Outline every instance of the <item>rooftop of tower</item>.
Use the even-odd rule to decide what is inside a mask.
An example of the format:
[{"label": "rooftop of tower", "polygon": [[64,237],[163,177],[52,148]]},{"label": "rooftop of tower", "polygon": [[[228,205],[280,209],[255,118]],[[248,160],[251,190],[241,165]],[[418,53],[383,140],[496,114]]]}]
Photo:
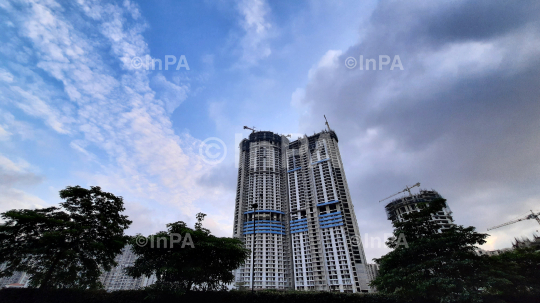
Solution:
[{"label": "rooftop of tower", "polygon": [[255,141],[253,142],[260,141],[277,141],[281,142],[281,135],[273,133],[274,132],[268,131],[254,131],[256,132],[252,132],[249,136],[249,141]]},{"label": "rooftop of tower", "polygon": [[[306,136],[308,140],[314,140],[318,139],[321,134],[325,134],[326,133],[330,134],[330,137],[336,139],[334,140],[339,141],[337,134],[332,130],[322,130],[321,132],[313,134],[314,135],[308,136],[306,133],[305,137]],[[300,144],[299,140],[302,138],[299,138],[295,140],[290,142],[289,144],[289,148],[294,148],[294,146]]]},{"label": "rooftop of tower", "polygon": [[385,209],[387,213],[388,219],[391,220],[395,217],[395,211],[399,208],[406,205],[419,203],[422,202],[429,202],[433,200],[439,198],[443,198],[438,192],[434,190],[421,189],[418,193],[411,195],[413,196],[408,196],[408,195],[394,199],[385,206]]},{"label": "rooftop of tower", "polygon": [[[248,138],[243,140],[240,145],[242,149],[246,149],[249,142],[253,142],[266,141],[275,142],[281,144],[283,140],[283,137],[288,137],[283,135],[275,133],[271,131],[255,131],[250,133]],[[311,136],[305,135],[308,140],[314,140],[318,139],[321,134],[326,134],[326,133],[330,134],[330,137],[336,139],[334,140],[339,141],[336,133],[332,130],[322,130],[321,132],[315,133]],[[299,138],[293,141],[289,142],[289,147],[293,149],[295,145],[301,144],[299,140],[303,137],[299,137]]]}]

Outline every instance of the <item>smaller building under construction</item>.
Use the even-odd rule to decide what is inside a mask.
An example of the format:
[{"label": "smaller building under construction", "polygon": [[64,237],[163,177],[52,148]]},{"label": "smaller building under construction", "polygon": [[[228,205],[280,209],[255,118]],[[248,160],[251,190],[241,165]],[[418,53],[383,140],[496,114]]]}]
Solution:
[{"label": "smaller building under construction", "polygon": [[[404,220],[403,215],[406,214],[419,211],[418,203],[428,203],[432,201],[443,197],[440,194],[434,190],[420,190],[419,194],[412,194],[399,198],[393,200],[385,206],[388,219],[393,222],[403,222]],[[447,204],[441,211],[440,211],[433,215],[432,220],[441,226],[441,230],[447,229],[454,225],[451,211]]]}]

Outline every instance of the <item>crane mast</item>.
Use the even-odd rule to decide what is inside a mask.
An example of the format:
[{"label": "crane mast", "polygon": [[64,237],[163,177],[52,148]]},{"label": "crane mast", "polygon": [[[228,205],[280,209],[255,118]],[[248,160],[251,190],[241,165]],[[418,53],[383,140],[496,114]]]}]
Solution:
[{"label": "crane mast", "polygon": [[328,131],[331,131],[331,129],[327,120],[326,116],[324,115],[325,120],[326,122],[325,123],[327,127]]},{"label": "crane mast", "polygon": [[488,231],[491,230],[498,228],[516,223],[522,221],[532,219],[536,219],[536,220],[540,225],[540,219],[539,217],[540,213],[534,213],[531,209],[531,214],[528,215],[524,217],[514,220],[498,225],[487,229]]},{"label": "crane mast", "polygon": [[390,198],[395,196],[399,194],[407,191],[412,198],[412,194],[410,190],[415,187],[419,187],[420,185],[419,181],[418,183],[415,184],[409,187],[410,186],[406,186],[404,190],[401,191],[383,199],[379,201],[379,203]]}]

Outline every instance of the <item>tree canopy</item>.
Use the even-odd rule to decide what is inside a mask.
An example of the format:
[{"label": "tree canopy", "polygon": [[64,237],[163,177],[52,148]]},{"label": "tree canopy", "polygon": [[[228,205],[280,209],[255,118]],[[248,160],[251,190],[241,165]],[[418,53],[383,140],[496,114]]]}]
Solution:
[{"label": "tree canopy", "polygon": [[130,238],[123,233],[132,222],[120,212],[124,211],[123,199],[105,191],[96,186],[86,189],[79,186],[69,187],[60,191],[60,197],[65,200],[59,207],[51,207],[40,209],[15,209],[2,213],[1,216],[5,221],[4,225],[0,225],[0,263],[6,262],[6,268],[0,272],[0,277],[12,275],[16,271],[23,271],[30,275],[30,285],[34,287],[47,288],[101,288],[99,277],[102,270],[110,270],[111,266],[116,265],[114,260]]},{"label": "tree canopy", "polygon": [[540,253],[538,246],[533,246],[507,251],[491,257],[493,270],[496,271],[497,275],[508,280],[509,283],[499,288],[491,291],[498,294],[512,295],[531,294],[531,293],[540,294]]},{"label": "tree canopy", "polygon": [[132,248],[137,259],[133,266],[126,268],[128,275],[135,277],[156,275],[157,279],[155,287],[160,288],[176,289],[180,291],[199,290],[215,290],[226,289],[225,285],[232,282],[234,278],[232,271],[245,262],[249,252],[239,239],[213,236],[208,229],[203,228],[202,224],[205,214],[199,213],[197,217],[197,222],[194,229],[189,228],[183,221],[167,224],[168,230],[146,237],[139,235],[131,240]]},{"label": "tree canopy", "polygon": [[[431,218],[446,205],[446,200],[439,199],[426,203],[419,203],[420,211],[404,215],[404,222],[394,222],[394,236],[388,240],[387,245],[394,250],[374,261],[380,265],[379,275],[371,284],[380,292],[398,295],[403,298],[410,299],[420,297],[439,300],[443,302],[475,301],[479,300],[482,293],[489,289],[496,288],[508,284],[508,280],[494,274],[490,267],[490,259],[486,256],[480,256],[475,253],[476,246],[485,243],[485,239],[488,235],[475,232],[475,227],[453,226],[446,230],[442,230]],[[400,242],[401,238],[406,238],[407,246]]]}]

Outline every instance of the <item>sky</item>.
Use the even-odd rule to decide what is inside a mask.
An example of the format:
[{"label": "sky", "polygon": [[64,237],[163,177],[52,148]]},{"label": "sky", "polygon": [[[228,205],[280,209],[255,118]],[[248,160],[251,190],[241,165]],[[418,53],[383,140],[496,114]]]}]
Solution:
[{"label": "sky", "polygon": [[[389,251],[382,243],[392,228],[380,200],[420,181],[422,189],[435,189],[448,201],[456,224],[475,227],[484,234],[488,228],[524,216],[531,210],[540,211],[540,3],[536,1],[471,0],[441,1],[273,1],[259,0],[173,1],[22,0],[0,2],[0,212],[15,209],[54,206],[61,202],[57,192],[67,186],[96,186],[124,198],[126,213],[133,222],[128,234],[150,234],[165,229],[165,224],[182,220],[193,226],[196,212],[207,213],[204,224],[217,236],[231,236],[237,173],[237,143],[251,133],[244,126],[293,136],[310,135],[324,129],[324,114],[339,138],[339,146],[367,258],[377,258]],[[491,231],[484,249],[509,248],[514,238],[532,236],[540,227],[536,221],[528,220]]]}]

